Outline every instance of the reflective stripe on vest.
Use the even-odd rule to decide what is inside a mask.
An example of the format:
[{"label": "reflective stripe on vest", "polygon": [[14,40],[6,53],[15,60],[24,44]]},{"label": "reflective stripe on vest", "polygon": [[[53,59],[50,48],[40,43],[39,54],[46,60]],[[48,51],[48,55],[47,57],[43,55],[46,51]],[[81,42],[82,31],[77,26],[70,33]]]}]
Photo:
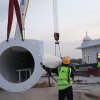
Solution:
[{"label": "reflective stripe on vest", "polygon": [[100,68],[100,63],[99,61],[97,67]]},{"label": "reflective stripe on vest", "polygon": [[58,86],[70,86],[72,85],[64,84],[58,84]]},{"label": "reflective stripe on vest", "polygon": [[60,80],[64,81],[63,80],[69,81],[68,80],[67,78],[58,78],[59,82]]},{"label": "reflective stripe on vest", "polygon": [[76,72],[76,66],[74,64],[74,69]]},{"label": "reflective stripe on vest", "polygon": [[[58,76],[59,74],[58,79],[58,88],[59,90],[63,90],[63,89],[67,88],[72,85],[73,81],[72,83],[72,78],[70,77],[71,73],[71,68],[69,68],[65,66],[58,68]],[[68,82],[68,78],[69,76],[69,80]],[[68,74],[69,74],[69,75],[68,76]]]}]

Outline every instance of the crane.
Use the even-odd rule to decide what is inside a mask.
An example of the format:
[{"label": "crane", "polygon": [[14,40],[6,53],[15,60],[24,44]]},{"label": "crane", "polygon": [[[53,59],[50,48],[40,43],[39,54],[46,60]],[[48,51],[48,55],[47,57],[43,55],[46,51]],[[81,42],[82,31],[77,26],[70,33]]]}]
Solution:
[{"label": "crane", "polygon": [[[55,46],[55,56],[58,56],[56,55],[60,56],[61,59],[61,54],[60,45],[59,38],[60,36],[59,31],[58,18],[58,13],[57,0],[53,0],[53,10],[54,24],[54,32]],[[57,53],[57,51],[58,51],[58,52]]]},{"label": "crane", "polygon": [[[25,19],[26,15],[29,2],[29,0],[21,0],[20,7],[18,1],[19,0],[9,0],[9,7],[8,16],[8,20],[7,35],[7,42],[8,42],[11,30],[13,18],[14,9],[15,7],[15,10],[17,18],[18,23],[16,27],[16,29],[15,38],[19,38],[21,34],[22,42],[25,38],[25,26],[24,28],[25,23]],[[55,56],[57,56],[57,51],[59,51],[59,54],[61,58],[61,54],[59,42],[59,32],[58,17],[58,13],[57,4],[57,0],[52,0],[53,4],[53,10],[54,24],[54,32],[55,46]]]}]

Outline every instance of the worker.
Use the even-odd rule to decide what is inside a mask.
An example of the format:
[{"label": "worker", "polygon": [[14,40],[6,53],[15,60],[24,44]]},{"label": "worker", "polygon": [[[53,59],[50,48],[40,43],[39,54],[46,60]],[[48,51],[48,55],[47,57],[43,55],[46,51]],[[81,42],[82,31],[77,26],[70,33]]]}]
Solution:
[{"label": "worker", "polygon": [[[74,74],[75,70],[76,72],[77,66],[73,64],[72,64],[70,64],[70,67],[73,73]],[[73,74],[73,78],[72,79],[74,83],[74,76]]]},{"label": "worker", "polygon": [[58,77],[57,81],[58,85],[59,95],[58,96],[59,100],[65,100],[67,96],[67,100],[73,100],[73,95],[72,82],[73,84],[72,80],[73,76],[74,76],[72,71],[70,67],[70,58],[68,57],[63,57],[62,60],[62,64],[59,66],[55,68],[49,68],[44,65],[42,66],[44,70],[45,69],[47,72],[51,73],[49,72],[54,73],[56,73]]},{"label": "worker", "polygon": [[100,68],[100,59],[99,57],[97,64],[97,68]]},{"label": "worker", "polygon": [[76,69],[76,65],[72,64],[70,66],[74,72],[75,70],[76,72],[77,67]]}]

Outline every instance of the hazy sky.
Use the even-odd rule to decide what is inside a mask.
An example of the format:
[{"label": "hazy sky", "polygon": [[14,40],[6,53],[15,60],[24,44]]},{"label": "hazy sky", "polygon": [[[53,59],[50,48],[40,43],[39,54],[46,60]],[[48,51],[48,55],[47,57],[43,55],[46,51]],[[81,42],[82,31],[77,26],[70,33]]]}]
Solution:
[{"label": "hazy sky", "polygon": [[[60,41],[69,41],[73,42],[75,41],[82,40],[85,35],[87,29],[88,33],[88,35],[93,39],[98,39],[100,36],[100,0],[57,0],[58,4],[58,11],[59,27],[59,31],[61,39]],[[53,25],[53,9],[52,0],[30,0],[27,14],[26,19],[25,29],[26,31],[26,38],[40,39],[41,40],[48,41],[52,41],[53,39],[54,28]],[[0,0],[0,41],[5,40],[6,38],[7,16],[8,14],[8,1],[10,0]],[[16,17],[14,17],[14,21],[11,33],[12,37],[13,36],[15,32],[16,21]]]}]

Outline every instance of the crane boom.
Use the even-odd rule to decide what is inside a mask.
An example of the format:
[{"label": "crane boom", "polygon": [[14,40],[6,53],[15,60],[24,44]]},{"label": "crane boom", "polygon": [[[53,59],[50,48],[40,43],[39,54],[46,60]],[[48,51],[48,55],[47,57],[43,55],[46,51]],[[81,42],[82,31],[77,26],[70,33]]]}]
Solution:
[{"label": "crane boom", "polygon": [[[57,7],[57,0],[53,0],[53,18],[54,18],[54,39],[55,39],[55,56],[57,56],[57,52],[59,55],[61,59],[61,51],[60,51],[60,45],[59,45],[59,36],[61,36],[59,35],[59,25],[58,25],[58,7]],[[58,51],[58,52],[57,51]]]},{"label": "crane boom", "polygon": [[54,23],[54,33],[59,33],[58,22],[58,12],[57,8],[58,10],[57,5],[57,0],[53,0],[53,11]]}]

